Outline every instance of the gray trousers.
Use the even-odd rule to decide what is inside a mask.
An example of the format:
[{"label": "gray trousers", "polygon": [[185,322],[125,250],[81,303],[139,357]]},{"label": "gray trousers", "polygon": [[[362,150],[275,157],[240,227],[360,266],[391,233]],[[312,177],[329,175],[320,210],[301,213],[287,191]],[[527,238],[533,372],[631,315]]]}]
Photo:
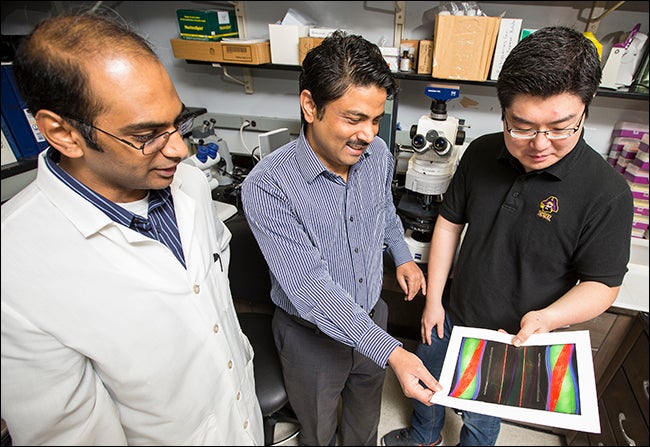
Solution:
[{"label": "gray trousers", "polygon": [[[336,444],[337,425],[341,444],[347,446],[376,446],[385,370],[369,359],[352,348],[332,339],[304,320],[298,320],[277,307],[273,320],[273,333],[282,364],[285,384],[291,405],[301,425],[299,440],[300,445],[326,446]],[[388,305],[380,298],[372,314],[372,319],[380,328],[387,329]],[[338,421],[339,402],[341,414],[340,425]]]}]

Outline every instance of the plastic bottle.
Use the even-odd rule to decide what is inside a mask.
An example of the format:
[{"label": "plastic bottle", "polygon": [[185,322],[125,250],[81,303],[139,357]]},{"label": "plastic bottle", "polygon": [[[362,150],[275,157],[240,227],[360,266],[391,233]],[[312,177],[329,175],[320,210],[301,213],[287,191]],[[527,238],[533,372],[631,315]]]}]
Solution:
[{"label": "plastic bottle", "polygon": [[583,32],[584,36],[588,39],[593,42],[597,50],[599,58],[602,60],[602,53],[603,47],[601,43],[600,43],[592,32]]}]

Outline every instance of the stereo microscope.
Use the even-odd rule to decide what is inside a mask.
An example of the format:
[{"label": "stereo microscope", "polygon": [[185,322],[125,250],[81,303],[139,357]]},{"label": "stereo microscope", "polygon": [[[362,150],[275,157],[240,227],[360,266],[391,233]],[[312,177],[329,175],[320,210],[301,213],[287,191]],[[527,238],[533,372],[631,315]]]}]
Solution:
[{"label": "stereo microscope", "polygon": [[438,208],[454,173],[459,157],[459,146],[463,145],[465,138],[465,121],[447,115],[447,102],[459,97],[460,87],[430,84],[425,87],[424,94],[432,99],[430,113],[421,116],[416,124],[412,125],[410,131],[411,145],[414,153],[408,161],[404,190],[398,204],[397,209],[405,228],[405,239],[417,263],[427,263],[430,242],[438,212]]},{"label": "stereo microscope", "polygon": [[195,166],[203,171],[212,190],[213,205],[218,216],[223,221],[237,213],[237,206],[219,200],[224,195],[220,189],[225,188],[232,188],[234,166],[226,141],[217,135],[215,118],[204,120],[202,124],[193,128],[188,136],[189,141],[195,150],[195,154],[186,158],[182,161]]}]

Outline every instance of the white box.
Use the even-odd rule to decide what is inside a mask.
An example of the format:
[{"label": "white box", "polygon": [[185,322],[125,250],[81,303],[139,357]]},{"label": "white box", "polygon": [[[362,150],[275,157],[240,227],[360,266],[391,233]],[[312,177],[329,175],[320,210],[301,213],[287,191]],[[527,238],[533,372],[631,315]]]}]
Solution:
[{"label": "white box", "polygon": [[495,50],[493,58],[490,79],[493,80],[497,80],[502,66],[510,52],[519,41],[523,19],[517,18],[502,18],[500,24],[499,32],[498,32]]},{"label": "white box", "polygon": [[380,50],[385,60],[389,67],[391,72],[399,72],[399,49],[396,47],[379,47]]},{"label": "white box", "polygon": [[299,54],[299,37],[307,37],[309,33],[310,25],[289,25],[269,24],[270,47],[271,53],[271,63],[275,64],[292,65],[300,65]]}]

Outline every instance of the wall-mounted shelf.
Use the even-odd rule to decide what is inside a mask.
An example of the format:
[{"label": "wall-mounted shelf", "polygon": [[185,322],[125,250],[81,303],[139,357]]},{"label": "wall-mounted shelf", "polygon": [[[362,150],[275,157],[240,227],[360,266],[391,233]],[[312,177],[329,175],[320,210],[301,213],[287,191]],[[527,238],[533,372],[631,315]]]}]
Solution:
[{"label": "wall-mounted shelf", "polygon": [[[442,79],[434,78],[429,75],[403,72],[394,72],[394,78],[401,80],[409,80],[442,83],[450,83],[466,85],[472,85],[496,87],[496,81],[490,80],[480,81]],[[598,89],[597,94],[598,97],[605,97],[649,101],[650,95],[646,93],[642,93],[623,91],[617,91],[606,89]],[[219,65],[226,67],[239,67],[247,69],[265,69],[274,70],[293,71],[297,72],[301,70],[301,66],[293,65],[269,64],[249,65],[221,63]],[[210,62],[186,60],[189,63],[212,65]]]},{"label": "wall-mounted shelf", "polygon": [[[247,94],[253,93],[252,69],[267,69],[291,71],[300,71],[300,67],[295,65],[284,65],[271,63],[255,65],[243,64],[220,63],[211,65],[221,67],[225,77],[243,85]],[[614,2],[594,1],[591,6],[590,14],[585,31],[596,32],[601,20],[617,9],[647,11],[647,7],[638,4],[642,2],[630,2],[622,1]],[[429,75],[412,73],[396,72],[394,77],[399,80],[409,80],[431,82],[443,82],[465,85],[496,86],[496,81],[488,80],[483,82],[479,81],[455,80],[434,78]],[[398,47],[403,37],[407,1],[395,1],[393,5],[395,18],[394,22],[393,45]],[[608,89],[599,89],[597,93],[598,97],[605,97],[647,101],[650,97],[647,93],[643,93],[623,91],[616,91]],[[234,5],[241,37],[246,37],[246,14],[243,6],[244,2],[235,1],[230,3]],[[227,73],[227,67],[242,67],[243,80],[235,79]],[[206,63],[203,61],[186,61],[193,63]],[[525,4],[530,2],[514,2]],[[568,4],[572,2],[561,2]]]}]

